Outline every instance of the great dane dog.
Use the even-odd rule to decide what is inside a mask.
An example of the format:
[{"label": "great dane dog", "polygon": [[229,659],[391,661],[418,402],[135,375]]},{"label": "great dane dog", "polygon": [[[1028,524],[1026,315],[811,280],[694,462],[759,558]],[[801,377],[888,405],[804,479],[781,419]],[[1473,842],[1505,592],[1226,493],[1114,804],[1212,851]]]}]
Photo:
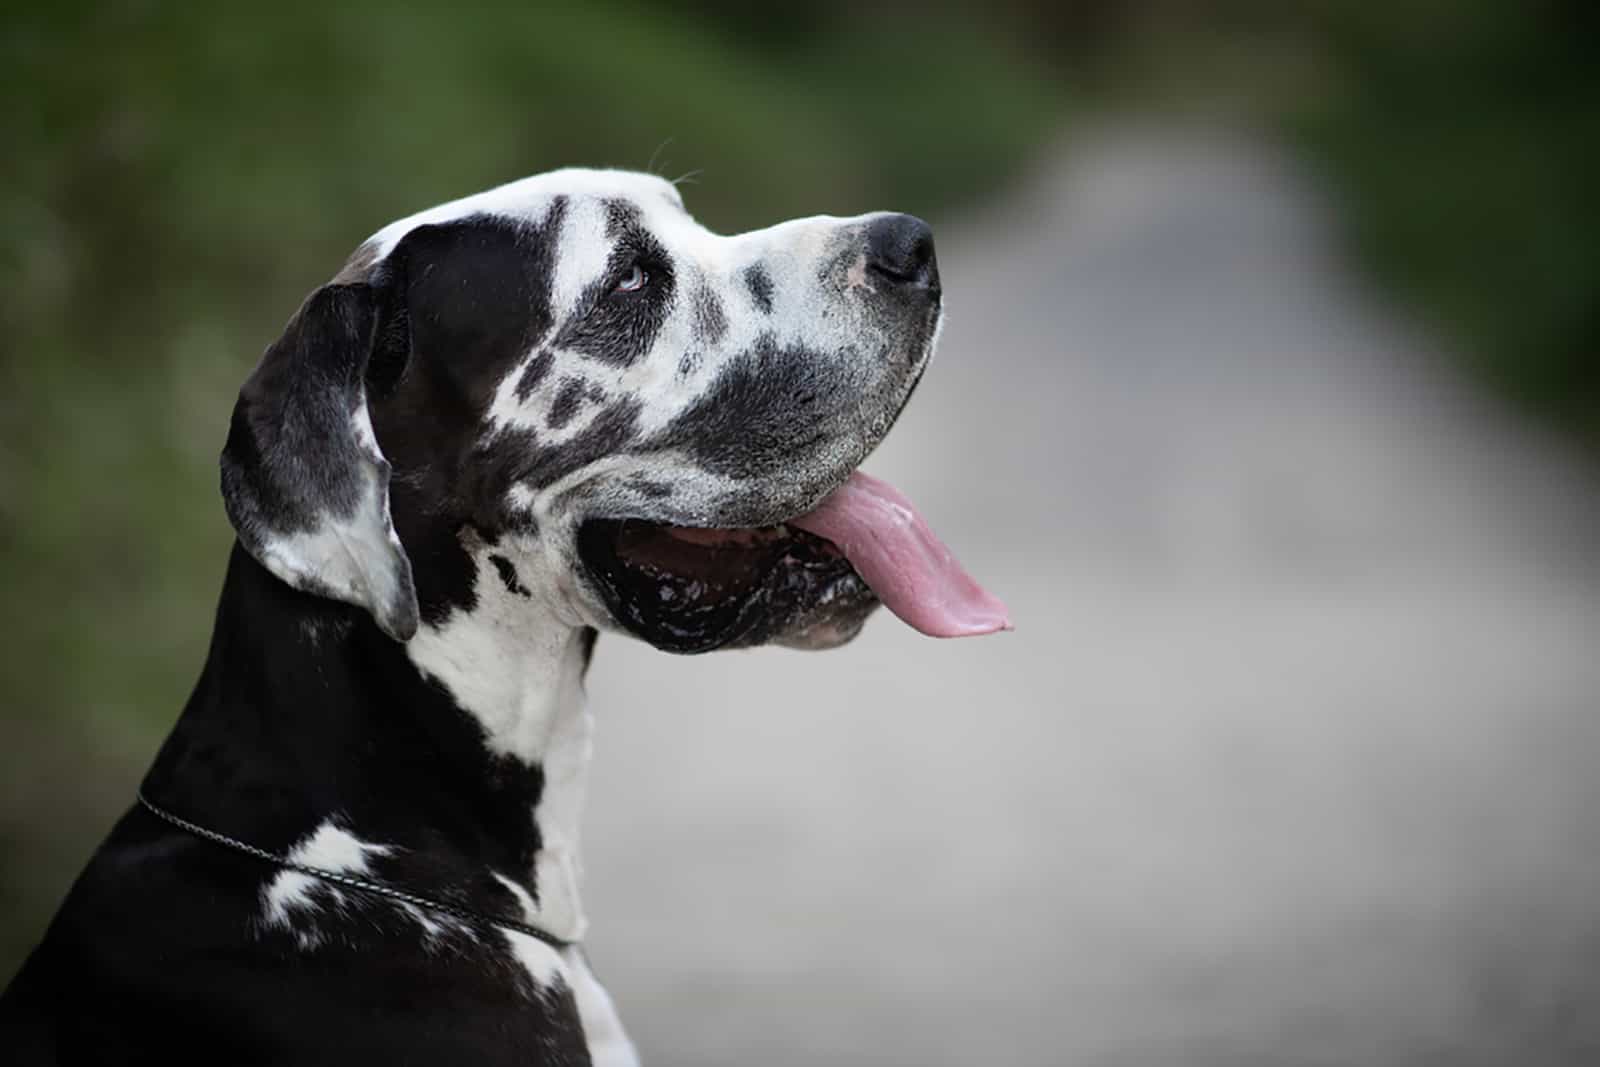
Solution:
[{"label": "great dane dog", "polygon": [[222,495],[237,534],[201,679],[132,805],[94,856],[0,1004],[0,1059],[8,1063],[633,1064],[637,1058],[584,954],[578,837],[592,729],[581,694],[597,631],[618,630],[679,654],[770,643],[821,649],[849,641],[879,602],[924,633],[950,637],[1007,628],[1005,609],[963,572],[900,493],[855,470],[898,417],[929,361],[941,320],[941,291],[929,227],[911,216],[812,217],[726,238],[694,223],[672,183],[634,172],[567,170],[536,176],[414,215],[381,230],[301,306],[241,390],[222,457]]}]

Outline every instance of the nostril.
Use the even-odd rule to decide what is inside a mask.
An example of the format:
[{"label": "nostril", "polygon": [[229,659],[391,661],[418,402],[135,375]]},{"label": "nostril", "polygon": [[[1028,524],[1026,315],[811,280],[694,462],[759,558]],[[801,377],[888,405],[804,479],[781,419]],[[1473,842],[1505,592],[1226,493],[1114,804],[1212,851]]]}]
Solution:
[{"label": "nostril", "polygon": [[885,214],[870,222],[866,235],[866,255],[868,268],[880,276],[899,284],[927,287],[937,285],[937,271],[932,230],[924,221],[914,216],[902,214]]}]

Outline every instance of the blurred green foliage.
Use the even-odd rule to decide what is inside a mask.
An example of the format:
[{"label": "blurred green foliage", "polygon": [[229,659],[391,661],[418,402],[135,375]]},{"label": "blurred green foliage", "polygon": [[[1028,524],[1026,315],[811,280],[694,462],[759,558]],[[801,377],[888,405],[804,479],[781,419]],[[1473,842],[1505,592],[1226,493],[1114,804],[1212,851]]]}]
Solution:
[{"label": "blurred green foliage", "polygon": [[0,345],[0,580],[8,596],[0,669],[0,978],[8,975],[179,709],[201,664],[230,534],[218,502],[216,457],[238,383],[305,293],[329,277],[359,242],[391,218],[529,173],[571,164],[651,167],[670,177],[698,171],[688,204],[713,228],[743,229],[795,215],[893,208],[935,215],[990,191],[1047,140],[1061,113],[1062,91],[1012,39],[956,12],[908,21],[827,4],[753,18],[742,6],[706,4],[678,12],[615,4],[414,6],[359,1],[313,5],[60,4],[6,12],[0,46],[6,174],[0,186]]},{"label": "blurred green foliage", "polygon": [[1600,6],[1583,2],[1437,0],[1428,3],[1328,4],[1300,30],[1303,49],[1323,51],[1335,76],[1289,115],[1299,141],[1324,165],[1342,199],[1344,221],[1357,247],[1392,291],[1431,317],[1490,383],[1532,409],[1571,425],[1600,445],[1600,65],[1593,54],[1600,37]]}]

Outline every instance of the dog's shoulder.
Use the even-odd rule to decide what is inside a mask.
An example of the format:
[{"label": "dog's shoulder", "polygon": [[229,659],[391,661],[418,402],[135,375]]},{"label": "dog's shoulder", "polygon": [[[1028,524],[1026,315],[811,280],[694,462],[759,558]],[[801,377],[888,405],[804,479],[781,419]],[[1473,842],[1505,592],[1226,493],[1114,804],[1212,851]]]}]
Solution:
[{"label": "dog's shoulder", "polygon": [[575,998],[563,983],[535,984],[528,957],[540,954],[513,934],[492,928],[428,937],[412,916],[395,913],[393,905],[348,893],[328,901],[312,941],[262,919],[270,879],[262,863],[166,828],[141,808],[124,815],[75,884],[41,943],[0,998],[0,1043],[10,1064],[129,1063],[202,1061],[235,1063],[432,1062],[588,1064],[589,1058]]}]

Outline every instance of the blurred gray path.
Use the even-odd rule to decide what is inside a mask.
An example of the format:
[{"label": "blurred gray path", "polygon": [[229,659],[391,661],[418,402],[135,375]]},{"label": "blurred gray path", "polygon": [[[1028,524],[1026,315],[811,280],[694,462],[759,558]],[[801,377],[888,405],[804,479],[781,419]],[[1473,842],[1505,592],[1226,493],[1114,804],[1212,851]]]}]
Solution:
[{"label": "blurred gray path", "polygon": [[776,651],[677,660],[615,638],[602,641],[590,685],[600,727],[587,842],[595,962],[651,1064],[1531,1065],[1600,1063],[1600,1056],[1600,616],[1600,491],[1572,457],[1459,388],[1442,363],[1348,280],[1305,182],[1259,145],[1218,133],[1126,129],[1080,142],[992,213],[939,231],[951,320],[939,358],[904,420],[867,468],[905,488],[972,569],[1013,606],[1016,634],[971,642],[934,643],[881,614],[854,646],[825,656]]}]

